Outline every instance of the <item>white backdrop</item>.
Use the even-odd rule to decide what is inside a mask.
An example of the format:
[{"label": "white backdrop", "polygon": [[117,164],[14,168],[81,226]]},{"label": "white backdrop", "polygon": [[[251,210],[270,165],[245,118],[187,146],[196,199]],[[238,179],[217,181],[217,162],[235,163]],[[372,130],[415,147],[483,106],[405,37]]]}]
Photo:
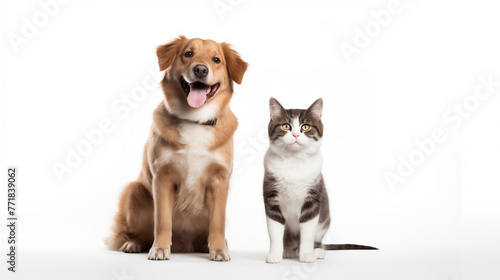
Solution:
[{"label": "white backdrop", "polygon": [[[126,183],[136,178],[141,166],[142,150],[150,128],[152,112],[163,96],[157,82],[159,74],[154,48],[180,35],[230,42],[250,65],[241,85],[236,87],[231,106],[240,122],[235,138],[235,167],[227,209],[227,235],[233,260],[226,268],[234,272],[243,269],[268,271],[262,277],[277,279],[303,279],[307,276],[340,275],[345,279],[498,279],[500,272],[492,267],[500,258],[500,144],[500,4],[496,1],[306,1],[254,1],[246,0],[174,1],[19,1],[0,1],[1,54],[1,166],[4,175],[8,166],[18,166],[19,274],[8,273],[2,264],[0,274],[10,278],[32,276],[67,279],[64,274],[49,274],[50,264],[83,272],[71,278],[120,279],[122,261],[150,267],[145,255],[133,256],[104,251],[103,238],[108,235],[120,192]],[[318,267],[309,267],[308,274],[286,274],[299,262],[286,260],[281,266],[263,266],[268,245],[262,197],[263,156],[267,147],[268,97],[274,96],[287,108],[306,108],[318,97],[324,98],[324,175],[331,201],[332,227],[324,240],[337,243],[358,243],[380,247],[380,252],[335,252]],[[142,279],[144,275],[168,277],[158,266],[135,272],[129,265],[128,278]],[[191,268],[194,258],[204,270],[219,267],[201,257],[173,256],[170,265],[178,258]],[[7,227],[0,226],[1,255],[6,254]],[[2,195],[0,209],[6,209],[6,196]],[[93,143],[88,141],[86,134],[94,135]],[[116,266],[103,268],[106,261]]]}]

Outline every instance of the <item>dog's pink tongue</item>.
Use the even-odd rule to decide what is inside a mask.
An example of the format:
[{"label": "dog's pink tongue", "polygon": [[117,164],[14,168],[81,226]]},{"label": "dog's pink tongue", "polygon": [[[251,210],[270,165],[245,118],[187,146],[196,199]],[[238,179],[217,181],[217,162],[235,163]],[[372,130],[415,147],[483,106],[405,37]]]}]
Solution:
[{"label": "dog's pink tongue", "polygon": [[191,88],[187,98],[187,101],[190,106],[194,108],[198,108],[202,106],[206,101],[207,97],[206,92],[208,90],[201,88]]}]

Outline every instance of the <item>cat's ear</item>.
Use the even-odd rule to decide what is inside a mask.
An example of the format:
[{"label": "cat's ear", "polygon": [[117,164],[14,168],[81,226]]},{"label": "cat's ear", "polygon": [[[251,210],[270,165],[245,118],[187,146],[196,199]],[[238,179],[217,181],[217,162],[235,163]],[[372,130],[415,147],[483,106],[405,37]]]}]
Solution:
[{"label": "cat's ear", "polygon": [[323,102],[322,98],[319,98],[309,107],[307,111],[315,118],[317,119],[321,119],[322,115],[323,106]]},{"label": "cat's ear", "polygon": [[271,119],[275,119],[280,116],[282,115],[285,110],[283,107],[275,98],[271,97],[269,101],[269,107],[271,118]]}]

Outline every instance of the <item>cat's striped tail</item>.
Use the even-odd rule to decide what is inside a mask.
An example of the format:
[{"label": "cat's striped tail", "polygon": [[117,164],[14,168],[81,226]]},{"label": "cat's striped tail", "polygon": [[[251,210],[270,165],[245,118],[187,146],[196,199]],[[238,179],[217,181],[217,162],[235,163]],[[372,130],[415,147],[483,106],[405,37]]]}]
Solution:
[{"label": "cat's striped tail", "polygon": [[321,248],[322,247],[325,250],[378,250],[378,248],[373,247],[369,246],[353,244],[322,244]]}]

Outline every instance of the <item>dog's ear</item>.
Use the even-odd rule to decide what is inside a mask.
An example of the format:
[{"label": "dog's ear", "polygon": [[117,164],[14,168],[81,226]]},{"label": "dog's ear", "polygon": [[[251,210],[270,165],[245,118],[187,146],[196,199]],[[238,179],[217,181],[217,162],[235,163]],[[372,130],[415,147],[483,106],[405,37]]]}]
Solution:
[{"label": "dog's ear", "polygon": [[234,50],[230,46],[230,45],[224,42],[222,43],[222,47],[224,54],[225,59],[228,72],[232,80],[238,84],[241,84],[243,76],[247,69],[248,63],[242,60],[239,54]]},{"label": "dog's ear", "polygon": [[160,72],[166,69],[170,66],[178,52],[183,45],[188,39],[184,36],[183,37],[182,35],[177,38],[171,42],[164,45],[159,46],[156,51],[160,68]]}]

